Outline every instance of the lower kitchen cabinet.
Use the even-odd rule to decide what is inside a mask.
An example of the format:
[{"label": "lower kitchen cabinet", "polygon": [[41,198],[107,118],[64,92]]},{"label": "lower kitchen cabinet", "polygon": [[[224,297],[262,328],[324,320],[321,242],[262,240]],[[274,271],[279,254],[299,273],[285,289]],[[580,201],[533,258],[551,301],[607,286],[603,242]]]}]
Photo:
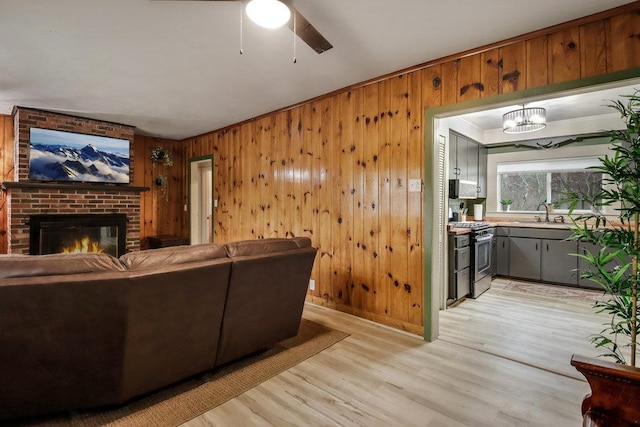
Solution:
[{"label": "lower kitchen cabinet", "polygon": [[[524,279],[577,286],[594,287],[590,282],[588,283],[583,279],[579,282],[579,274],[577,270],[587,268],[584,262],[580,263],[575,254],[579,253],[578,241],[567,240],[571,234],[569,230],[537,228],[530,228],[510,227],[506,237],[498,235],[497,250],[497,274]],[[593,250],[593,244],[588,249]]]},{"label": "lower kitchen cabinet", "polygon": [[447,303],[449,305],[458,300],[466,296],[470,293],[470,287],[471,249],[469,245],[469,235],[450,235],[449,240],[448,251],[449,277]]},{"label": "lower kitchen cabinet", "polygon": [[[582,241],[578,243],[578,253],[583,254],[585,250],[595,255],[599,252],[602,246],[591,243],[583,242]],[[578,281],[579,286],[589,288],[600,290],[603,289],[601,285],[588,279],[584,278],[578,277]],[[596,268],[583,259],[579,257],[577,262],[578,276],[579,276],[582,271],[593,270]],[[608,269],[612,269],[621,264],[621,262],[615,260],[605,267]],[[631,263],[631,260],[626,261]]]},{"label": "lower kitchen cabinet", "polygon": [[577,242],[571,241],[541,239],[541,269],[540,276],[543,281],[575,285],[578,285],[578,274],[576,270],[578,266],[577,257],[570,254],[576,254],[578,250]]},{"label": "lower kitchen cabinet", "polygon": [[509,244],[509,275],[514,277],[526,279],[537,280],[541,279],[540,273],[541,257],[541,244],[540,239],[517,237],[511,237]]},{"label": "lower kitchen cabinet", "polygon": [[509,237],[501,236],[497,236],[496,252],[496,256],[495,271],[497,275],[505,276],[509,276],[510,272],[509,267],[510,262],[509,251]]},{"label": "lower kitchen cabinet", "polygon": [[470,267],[467,267],[453,273],[454,275],[455,297],[449,299],[453,301],[458,300],[463,297],[467,296],[470,292]]},{"label": "lower kitchen cabinet", "polygon": [[[592,243],[583,242],[579,242],[578,247],[578,254],[584,254],[585,250],[593,254],[597,254],[601,247]],[[584,271],[590,271],[595,270],[596,267],[590,265],[588,262],[581,258],[578,258],[578,275]],[[603,289],[600,285],[588,279],[579,277],[578,280],[578,284],[583,287],[591,288],[596,289]]]}]

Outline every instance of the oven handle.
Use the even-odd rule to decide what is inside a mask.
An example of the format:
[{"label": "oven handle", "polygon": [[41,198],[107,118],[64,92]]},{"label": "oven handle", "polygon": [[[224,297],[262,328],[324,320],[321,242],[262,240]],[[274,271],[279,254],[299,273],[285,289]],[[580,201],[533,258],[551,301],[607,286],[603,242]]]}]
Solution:
[{"label": "oven handle", "polygon": [[481,237],[477,237],[475,238],[475,242],[480,243],[488,241],[491,241],[493,238],[493,234],[487,234]]}]

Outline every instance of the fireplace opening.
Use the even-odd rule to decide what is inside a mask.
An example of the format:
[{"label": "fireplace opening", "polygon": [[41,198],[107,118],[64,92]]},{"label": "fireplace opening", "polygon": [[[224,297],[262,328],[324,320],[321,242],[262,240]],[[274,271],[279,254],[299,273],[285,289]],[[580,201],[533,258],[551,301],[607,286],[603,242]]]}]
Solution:
[{"label": "fireplace opening", "polygon": [[67,215],[34,215],[30,217],[30,245],[29,254],[34,255],[61,253],[94,252],[99,252],[118,257],[126,252],[126,214],[71,214]]}]

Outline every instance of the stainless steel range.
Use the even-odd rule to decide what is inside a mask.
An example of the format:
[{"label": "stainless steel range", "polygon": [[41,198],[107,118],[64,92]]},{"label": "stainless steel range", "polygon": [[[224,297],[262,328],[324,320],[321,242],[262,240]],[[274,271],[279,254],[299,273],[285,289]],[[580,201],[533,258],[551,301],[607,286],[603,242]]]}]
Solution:
[{"label": "stainless steel range", "polygon": [[470,237],[471,259],[470,278],[470,292],[469,297],[476,298],[490,288],[491,282],[491,248],[494,231],[495,230],[490,224],[481,222],[456,222],[452,223],[455,228],[468,228],[471,230]]}]

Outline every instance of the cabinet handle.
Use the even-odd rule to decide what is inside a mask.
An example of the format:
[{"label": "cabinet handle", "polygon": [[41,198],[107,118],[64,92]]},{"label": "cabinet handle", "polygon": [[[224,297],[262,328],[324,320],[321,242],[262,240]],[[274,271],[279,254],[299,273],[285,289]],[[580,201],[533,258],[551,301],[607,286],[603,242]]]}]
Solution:
[{"label": "cabinet handle", "polygon": [[546,249],[548,253],[549,250],[549,246],[550,245],[546,244]]},{"label": "cabinet handle", "polygon": [[536,243],[535,248],[536,252],[538,249],[538,243]]}]

